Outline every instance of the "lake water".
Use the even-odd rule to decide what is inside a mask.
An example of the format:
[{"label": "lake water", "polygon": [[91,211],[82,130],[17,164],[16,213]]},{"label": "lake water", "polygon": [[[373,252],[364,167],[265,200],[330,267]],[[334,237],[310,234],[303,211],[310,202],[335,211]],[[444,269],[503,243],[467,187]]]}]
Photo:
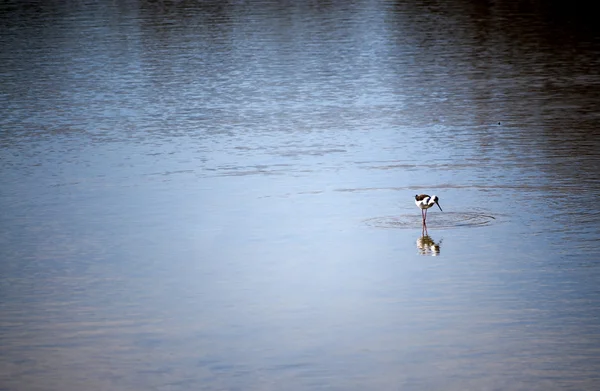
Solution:
[{"label": "lake water", "polygon": [[[408,1],[204,2],[132,0],[103,4],[80,2],[7,2],[0,6],[0,390],[598,390],[600,383],[600,36],[587,10],[530,2],[427,1],[418,6]],[[444,211],[429,209],[425,238],[414,196],[421,193],[436,194]]]}]

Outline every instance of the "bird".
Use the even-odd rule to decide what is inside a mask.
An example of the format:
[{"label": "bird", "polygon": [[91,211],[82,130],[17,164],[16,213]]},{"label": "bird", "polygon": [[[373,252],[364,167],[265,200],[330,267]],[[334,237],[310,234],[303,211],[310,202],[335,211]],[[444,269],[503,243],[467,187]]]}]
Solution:
[{"label": "bird", "polygon": [[421,194],[419,195],[415,195],[415,203],[422,211],[422,218],[423,226],[426,227],[426,221],[427,209],[431,208],[433,205],[437,205],[441,211],[443,211],[439,203],[439,198],[435,195],[430,196],[426,194]]}]

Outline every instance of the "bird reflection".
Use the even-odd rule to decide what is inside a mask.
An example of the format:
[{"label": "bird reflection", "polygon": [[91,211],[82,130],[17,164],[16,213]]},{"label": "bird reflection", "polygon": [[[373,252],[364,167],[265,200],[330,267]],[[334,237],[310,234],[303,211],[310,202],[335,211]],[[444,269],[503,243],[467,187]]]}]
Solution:
[{"label": "bird reflection", "polygon": [[436,256],[440,254],[440,249],[442,240],[436,243],[429,235],[422,235],[416,242],[418,250],[421,255],[427,255]]}]

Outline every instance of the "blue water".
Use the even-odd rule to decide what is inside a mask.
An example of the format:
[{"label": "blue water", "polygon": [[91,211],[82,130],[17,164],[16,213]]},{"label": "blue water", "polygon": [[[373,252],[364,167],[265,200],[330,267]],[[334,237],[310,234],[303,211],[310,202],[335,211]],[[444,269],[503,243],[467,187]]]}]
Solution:
[{"label": "blue water", "polygon": [[[595,205],[600,196],[600,153],[598,119],[600,73],[598,32],[571,8],[468,3],[310,2],[154,3],[127,1],[116,4],[2,4],[0,46],[0,336],[0,389],[5,390],[243,390],[432,390],[498,389],[505,390],[594,390],[598,388],[599,342],[600,215]],[[443,211],[430,208],[425,239],[413,197],[419,193],[438,194]]]}]

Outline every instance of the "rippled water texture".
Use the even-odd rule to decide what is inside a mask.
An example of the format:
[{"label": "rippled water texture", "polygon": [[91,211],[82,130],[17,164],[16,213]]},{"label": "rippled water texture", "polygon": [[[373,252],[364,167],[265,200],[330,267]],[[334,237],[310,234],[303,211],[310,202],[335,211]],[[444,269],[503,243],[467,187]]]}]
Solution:
[{"label": "rippled water texture", "polygon": [[[427,220],[430,227],[437,229],[441,229],[471,227],[479,227],[488,225],[496,222],[497,218],[493,216],[475,212],[466,212],[464,213],[447,213],[433,217],[429,216]],[[421,216],[413,214],[406,214],[408,215],[385,216],[372,218],[365,220],[366,224],[374,227],[387,228],[409,228],[414,230],[422,225]]]},{"label": "rippled water texture", "polygon": [[[594,10],[557,2],[403,1],[125,1],[92,3],[84,1],[1,2],[0,13],[0,390],[591,390],[600,389],[600,223],[600,39]],[[443,210],[429,209],[426,232],[413,197],[422,193],[438,195]]]}]

